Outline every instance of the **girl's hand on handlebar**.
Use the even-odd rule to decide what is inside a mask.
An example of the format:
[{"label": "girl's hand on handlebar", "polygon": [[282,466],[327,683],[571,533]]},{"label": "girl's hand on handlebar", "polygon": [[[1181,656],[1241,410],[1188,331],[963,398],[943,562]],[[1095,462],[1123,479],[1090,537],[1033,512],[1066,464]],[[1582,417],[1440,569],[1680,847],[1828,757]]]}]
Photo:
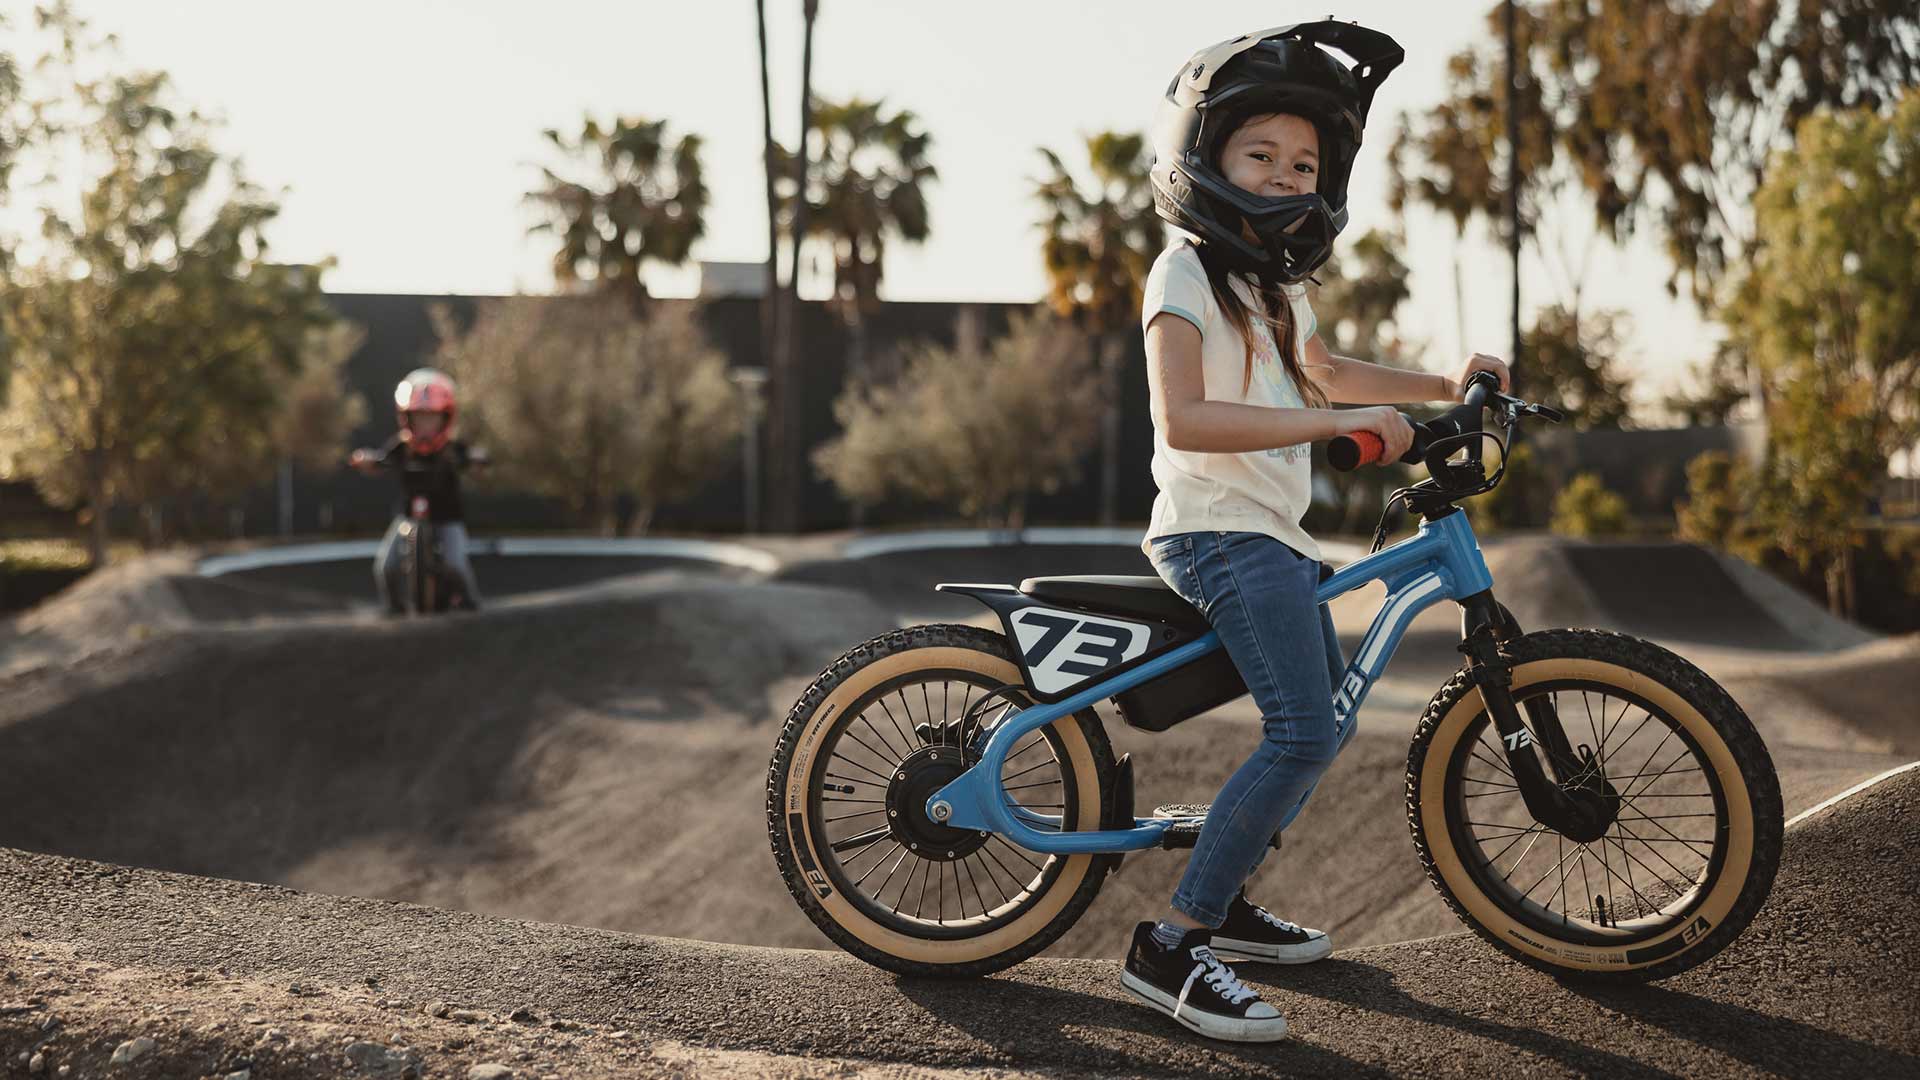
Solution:
[{"label": "girl's hand on handlebar", "polygon": [[1384,465],[1397,462],[1413,444],[1414,432],[1405,416],[1392,406],[1375,406],[1366,408],[1339,411],[1335,414],[1342,420],[1342,426],[1338,434],[1350,434],[1363,431],[1372,433],[1382,441],[1384,448],[1377,463]]},{"label": "girl's hand on handlebar", "polygon": [[1487,354],[1475,353],[1465,361],[1454,375],[1445,377],[1444,381],[1448,396],[1447,401],[1463,401],[1467,383],[1477,371],[1488,371],[1494,373],[1499,379],[1501,392],[1511,392],[1511,377],[1507,364],[1499,358]]}]

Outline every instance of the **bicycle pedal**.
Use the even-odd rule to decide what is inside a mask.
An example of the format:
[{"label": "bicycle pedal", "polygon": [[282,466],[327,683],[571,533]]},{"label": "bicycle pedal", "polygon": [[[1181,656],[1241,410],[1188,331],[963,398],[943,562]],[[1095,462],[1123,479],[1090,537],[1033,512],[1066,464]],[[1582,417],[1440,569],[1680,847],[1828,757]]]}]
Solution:
[{"label": "bicycle pedal", "polygon": [[[1211,809],[1211,804],[1171,804],[1158,807],[1154,810],[1153,817],[1177,819],[1175,823],[1164,830],[1161,835],[1161,847],[1168,849],[1189,849],[1196,845],[1206,817]],[[1277,850],[1281,847],[1282,839],[1280,833],[1276,833],[1270,841],[1270,846]]]}]

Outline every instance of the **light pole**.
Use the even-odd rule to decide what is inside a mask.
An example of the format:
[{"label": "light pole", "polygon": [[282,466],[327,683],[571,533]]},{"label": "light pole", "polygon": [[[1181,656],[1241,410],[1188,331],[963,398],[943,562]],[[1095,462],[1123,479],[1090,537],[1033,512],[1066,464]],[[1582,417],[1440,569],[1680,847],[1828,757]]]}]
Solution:
[{"label": "light pole", "polygon": [[767,368],[750,366],[733,368],[728,375],[740,392],[742,416],[742,456],[745,533],[756,534],[760,531],[760,449],[759,428],[764,409],[763,391],[768,380]]},{"label": "light pole", "polygon": [[1506,207],[1509,231],[1509,249],[1512,275],[1511,294],[1511,351],[1508,363],[1518,366],[1521,358],[1522,341],[1520,318],[1520,214],[1519,210],[1520,152],[1518,112],[1520,101],[1518,86],[1520,78],[1517,59],[1515,0],[1506,0],[1504,7],[1507,88],[1506,93],[1506,133],[1508,146]]}]

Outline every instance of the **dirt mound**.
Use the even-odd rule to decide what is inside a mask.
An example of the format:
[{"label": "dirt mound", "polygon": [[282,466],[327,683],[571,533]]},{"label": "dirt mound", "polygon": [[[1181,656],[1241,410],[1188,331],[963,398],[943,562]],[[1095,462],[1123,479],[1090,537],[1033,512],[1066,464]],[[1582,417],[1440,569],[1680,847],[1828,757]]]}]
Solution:
[{"label": "dirt mound", "polygon": [[1808,719],[1798,725],[1803,739],[1858,750],[1891,752],[1907,757],[1920,756],[1920,652],[1920,634],[1881,640],[1844,651],[1809,657],[1783,657],[1723,674],[1722,681],[1740,702],[1777,714],[1794,710]]},{"label": "dirt mound", "polygon": [[69,589],[0,626],[0,674],[72,663],[101,651],[120,648],[199,625],[344,612],[349,606],[326,595],[200,577],[194,570],[192,557],[184,553],[161,553],[119,563],[85,577]]},{"label": "dirt mound", "polygon": [[[811,676],[841,651],[897,622],[890,595],[945,579],[1017,580],[1023,573],[1126,568],[1127,549],[912,552],[794,574],[880,583],[879,590],[732,581],[670,570],[508,600],[480,616],[395,624],[358,616],[277,620],[295,595],[263,584],[182,577],[160,562],[101,581],[37,613],[40,630],[69,625],[118,644],[72,666],[0,681],[0,754],[19,780],[0,791],[0,843],[117,861],[549,920],[727,941],[814,946],[823,941],[782,889],[767,852],[761,799],[774,726]],[[1456,614],[1436,608],[1429,677],[1400,701],[1381,693],[1362,711],[1361,732],[1257,883],[1260,895],[1296,918],[1332,929],[1348,947],[1448,932],[1457,925],[1427,887],[1409,848],[1401,800],[1407,734],[1426,696],[1458,662]],[[1726,680],[1772,746],[1790,813],[1896,762],[1892,752],[1911,746],[1919,637],[1839,654],[1775,661]],[[1108,721],[1117,751],[1135,753],[1141,811],[1163,802],[1206,801],[1255,744],[1258,718],[1230,708],[1154,737]],[[1090,916],[1055,952],[1113,956],[1130,922],[1162,906],[1183,864],[1175,853],[1133,856]],[[1501,582],[1551,582],[1567,563],[1553,545],[1519,541],[1489,550]],[[1417,647],[1392,671],[1421,673]],[[1553,592],[1562,614],[1584,600]],[[1545,626],[1543,600],[1524,618]]]},{"label": "dirt mound", "polygon": [[0,790],[0,842],[133,864],[433,900],[454,905],[629,926],[675,908],[714,919],[712,908],[687,908],[685,887],[720,875],[726,887],[766,863],[763,829],[715,828],[715,816],[760,787],[776,720],[807,679],[846,645],[887,629],[891,620],[861,599],[805,586],[743,586],[669,578],[597,603],[533,605],[426,623],[328,622],[184,631],[56,673],[12,680],[0,708],[0,754],[15,779]]},{"label": "dirt mound", "polygon": [[1291,969],[1244,963],[1239,971],[1290,1019],[1292,1038],[1275,1046],[1204,1045],[1124,994],[1113,960],[1033,960],[991,980],[900,980],[840,954],[718,945],[528,923],[0,851],[0,885],[10,897],[0,955],[24,1002],[0,1010],[0,1055],[36,1052],[83,1075],[97,1075],[123,1039],[152,1038],[147,1055],[113,1075],[172,1077],[251,1067],[298,1078],[344,1074],[358,1061],[413,1063],[428,1075],[460,1075],[486,1059],[579,1075],[944,1076],[949,1069],[1057,1076],[1724,1076],[1910,1076],[1920,1072],[1920,1028],[1912,1023],[1920,942],[1909,899],[1920,891],[1920,772],[1907,772],[1790,829],[1772,897],[1748,931],[1716,960],[1655,986],[1598,987],[1557,981],[1508,961],[1467,934],[1336,954],[1325,962]]},{"label": "dirt mound", "polygon": [[[495,599],[594,585],[613,579],[661,571],[684,571],[731,579],[745,578],[748,571],[722,563],[706,560],[665,556],[521,555],[475,554],[471,558],[484,597]],[[215,580],[327,596],[337,601],[371,605],[376,602],[370,557],[258,567],[230,572]]]}]

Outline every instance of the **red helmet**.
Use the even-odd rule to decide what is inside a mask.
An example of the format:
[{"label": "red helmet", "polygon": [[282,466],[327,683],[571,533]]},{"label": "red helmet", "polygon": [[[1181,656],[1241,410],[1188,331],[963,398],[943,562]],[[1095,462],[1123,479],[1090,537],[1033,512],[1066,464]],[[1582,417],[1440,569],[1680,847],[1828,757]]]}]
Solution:
[{"label": "red helmet", "polygon": [[[451,438],[457,411],[454,382],[445,373],[431,368],[420,368],[408,374],[395,389],[395,402],[401,438],[413,451],[424,454],[433,453],[444,447]],[[444,420],[438,432],[430,436],[416,435],[412,430],[412,413],[437,412],[443,414]]]}]

